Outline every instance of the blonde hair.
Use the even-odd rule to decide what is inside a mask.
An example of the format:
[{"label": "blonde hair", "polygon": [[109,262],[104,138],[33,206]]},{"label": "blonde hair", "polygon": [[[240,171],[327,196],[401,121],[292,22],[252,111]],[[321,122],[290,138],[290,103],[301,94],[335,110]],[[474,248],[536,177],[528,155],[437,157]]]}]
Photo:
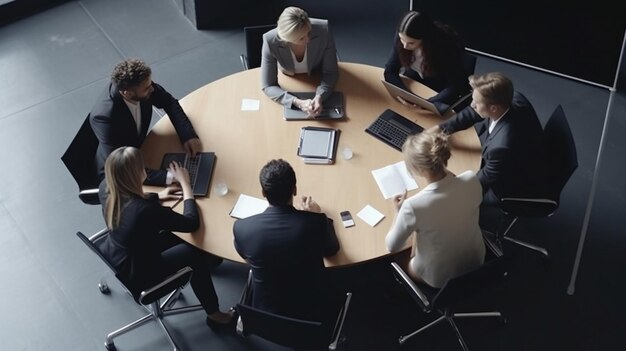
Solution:
[{"label": "blonde hair", "polygon": [[114,150],[107,158],[105,164],[105,173],[108,196],[105,205],[105,220],[109,229],[116,229],[119,225],[122,208],[125,201],[132,197],[145,197],[142,186],[144,178],[144,162],[141,153],[137,148],[124,146]]},{"label": "blonde hair", "polygon": [[428,170],[436,175],[440,175],[445,172],[448,161],[451,155],[450,148],[447,135],[440,133],[427,132],[425,131],[415,135],[410,135],[405,142],[402,149],[407,167],[413,175],[419,174],[419,170]]},{"label": "blonde hair", "polygon": [[480,75],[473,75],[469,76],[469,83],[472,88],[480,93],[483,98],[485,103],[491,105],[497,105],[506,107],[510,107],[514,94],[514,90],[512,81],[500,72],[493,72]]},{"label": "blonde hair", "polygon": [[297,7],[286,7],[279,17],[277,23],[277,34],[281,40],[289,42],[295,42],[302,34],[306,30],[311,30],[311,23],[307,13],[303,10]]}]

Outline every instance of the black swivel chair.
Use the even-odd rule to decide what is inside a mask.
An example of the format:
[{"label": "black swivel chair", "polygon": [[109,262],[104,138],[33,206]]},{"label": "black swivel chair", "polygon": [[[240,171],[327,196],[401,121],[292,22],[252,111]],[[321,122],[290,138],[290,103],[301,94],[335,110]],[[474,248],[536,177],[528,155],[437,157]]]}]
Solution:
[{"label": "black swivel chair", "polygon": [[[474,74],[477,60],[476,56],[466,51],[463,53],[462,60],[463,68],[464,72],[467,77]],[[454,110],[455,112],[459,112],[468,106],[469,106],[472,100],[472,95],[471,90],[470,92],[461,97],[449,107],[449,110]]]},{"label": "black swivel chair", "polygon": [[337,350],[345,340],[342,334],[343,326],[350,304],[352,293],[348,292],[343,305],[339,312],[334,327],[326,323],[292,318],[264,311],[247,305],[251,292],[252,272],[250,271],[247,283],[242,296],[241,302],[236,305],[236,309],[239,315],[236,331],[241,336],[255,335],[277,344],[297,350],[301,349],[310,350]]},{"label": "black swivel chair", "polygon": [[99,180],[95,162],[95,156],[99,142],[89,123],[89,114],[81,126],[76,135],[61,158],[62,161],[75,180],[79,188],[79,197],[85,204],[100,204],[98,193]]},{"label": "black swivel chair", "polygon": [[452,311],[452,306],[463,300],[479,293],[506,276],[508,261],[508,256],[499,256],[487,262],[477,269],[447,281],[441,289],[421,289],[396,262],[391,263],[393,273],[398,283],[408,292],[411,297],[425,313],[435,312],[441,316],[436,320],[407,335],[399,337],[399,344],[403,344],[412,337],[446,320],[455,332],[458,340],[464,351],[469,350],[454,320],[456,318],[497,317],[503,323],[507,322],[501,313],[496,311],[487,312],[460,313]]},{"label": "black swivel chair", "polygon": [[276,24],[270,25],[249,26],[244,27],[244,31],[246,46],[246,53],[239,56],[244,70],[260,67],[261,61],[261,53],[263,40],[262,37],[264,33],[276,27]]},{"label": "black swivel chair", "polygon": [[175,308],[173,306],[180,295],[182,289],[190,280],[193,273],[191,267],[186,267],[155,285],[142,291],[134,291],[124,280],[118,273],[116,269],[102,254],[97,247],[96,244],[99,240],[103,240],[110,232],[106,231],[94,235],[88,239],[83,233],[79,232],[76,234],[90,250],[94,253],[113,271],[120,282],[137,303],[145,308],[149,313],[145,316],[110,333],[106,336],[105,343],[106,350],[113,351],[116,349],[113,339],[134,329],[150,321],[154,320],[163,330],[174,351],[179,350],[164,322],[164,318],[171,315],[194,311],[202,309],[202,306],[198,305],[187,306]]},{"label": "black swivel chair", "polygon": [[502,198],[499,206],[504,215],[495,235],[495,243],[490,239],[486,240],[488,245],[497,255],[502,255],[502,240],[506,240],[541,253],[545,259],[550,257],[546,249],[508,236],[511,229],[520,217],[548,217],[553,215],[559,206],[561,192],[578,165],[576,148],[572,134],[563,109],[559,104],[555,109],[544,128],[544,156],[542,174],[546,174],[543,180],[544,187],[541,191],[542,196],[523,198]]}]

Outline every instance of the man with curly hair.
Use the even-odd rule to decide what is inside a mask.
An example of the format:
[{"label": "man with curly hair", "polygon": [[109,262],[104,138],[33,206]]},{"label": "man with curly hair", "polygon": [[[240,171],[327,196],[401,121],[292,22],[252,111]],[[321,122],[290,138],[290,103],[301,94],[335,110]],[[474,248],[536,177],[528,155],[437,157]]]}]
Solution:
[{"label": "man with curly hair", "polygon": [[[194,155],[201,150],[201,143],[190,121],[177,100],[161,86],[153,82],[151,78],[151,69],[146,63],[139,59],[125,59],[116,65],[111,74],[111,79],[106,88],[98,99],[90,114],[90,124],[99,141],[96,157],[96,163],[100,180],[104,179],[104,164],[106,159],[111,152],[121,146],[131,146],[140,148],[146,138],[151,122],[153,106],[165,110],[171,121],[187,153]],[[171,183],[172,178],[165,170],[146,170],[148,175],[145,184],[158,185],[163,185]]]}]

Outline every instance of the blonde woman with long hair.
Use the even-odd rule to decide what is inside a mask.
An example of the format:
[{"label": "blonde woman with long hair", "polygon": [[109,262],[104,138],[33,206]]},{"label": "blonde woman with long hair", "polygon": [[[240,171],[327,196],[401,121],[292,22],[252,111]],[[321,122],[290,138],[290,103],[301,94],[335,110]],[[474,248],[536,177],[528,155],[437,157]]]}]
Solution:
[{"label": "blonde woman with long hair", "polygon": [[[146,177],[143,158],[139,150],[133,147],[121,147],[113,151],[105,161],[105,179],[100,188],[100,196],[106,223],[110,233],[99,246],[101,252],[117,270],[135,295],[142,290],[156,283],[187,265],[194,269],[190,285],[207,314],[206,321],[211,328],[231,326],[234,320],[234,312],[223,313],[219,309],[218,301],[209,270],[218,263],[219,259],[185,242],[171,232],[193,232],[199,227],[200,221],[187,170],[176,163],[172,163],[168,170],[179,185],[166,188],[158,194],[143,192],[142,185]],[[184,208],[182,215],[169,208],[161,205],[159,201],[176,197],[175,192],[182,192]]]}]

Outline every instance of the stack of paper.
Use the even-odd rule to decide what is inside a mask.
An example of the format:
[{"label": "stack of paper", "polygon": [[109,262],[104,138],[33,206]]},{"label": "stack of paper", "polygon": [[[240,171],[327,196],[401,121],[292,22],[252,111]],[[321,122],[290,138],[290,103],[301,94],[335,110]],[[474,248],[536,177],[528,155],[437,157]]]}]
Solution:
[{"label": "stack of paper", "polygon": [[396,195],[401,194],[406,190],[407,191],[413,190],[418,188],[418,186],[414,179],[409,174],[404,161],[401,161],[394,164],[389,165],[380,169],[372,170],[372,174],[374,177],[377,184],[385,199],[388,199]]}]

